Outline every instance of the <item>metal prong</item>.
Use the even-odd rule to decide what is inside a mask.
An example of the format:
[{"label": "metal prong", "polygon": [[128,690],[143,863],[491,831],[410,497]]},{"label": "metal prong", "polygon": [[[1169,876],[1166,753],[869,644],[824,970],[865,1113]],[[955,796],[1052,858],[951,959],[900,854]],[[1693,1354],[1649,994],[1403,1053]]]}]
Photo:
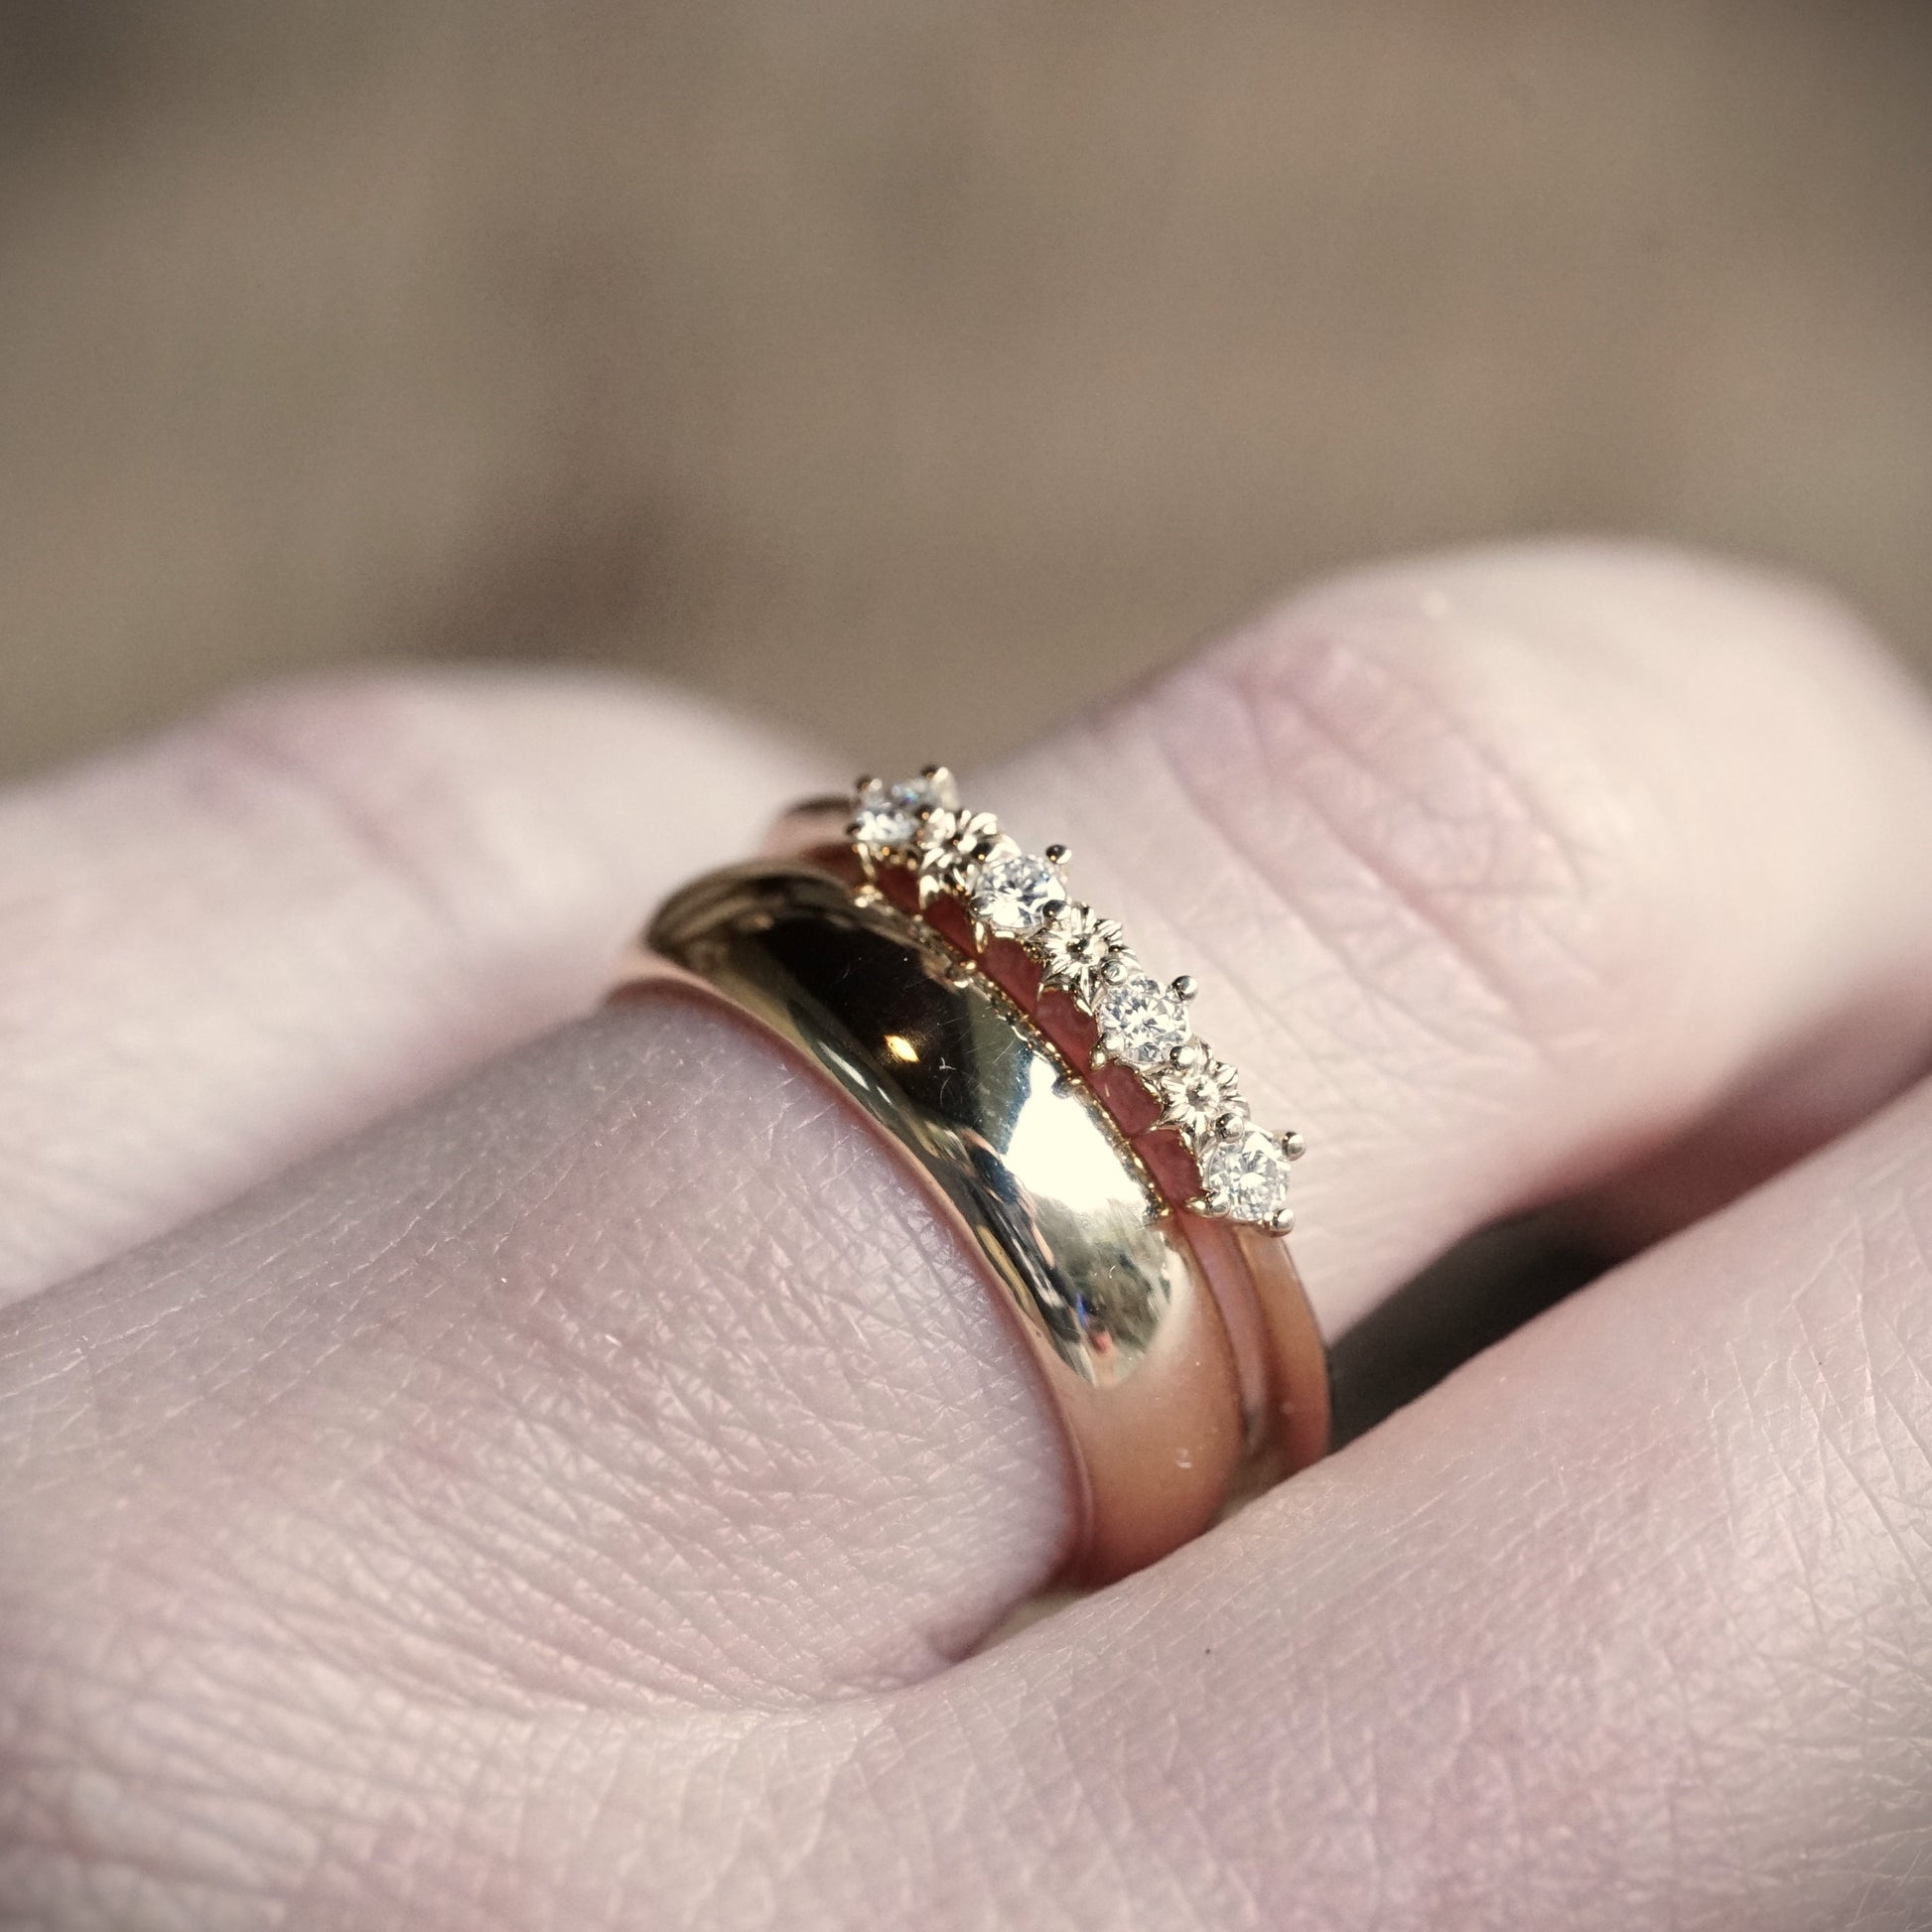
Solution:
[{"label": "metal prong", "polygon": [[1300,1160],[1306,1153],[1307,1147],[1303,1136],[1299,1132],[1289,1131],[1280,1136],[1280,1145],[1285,1158],[1292,1162]]},{"label": "metal prong", "polygon": [[1120,955],[1116,954],[1108,959],[1102,969],[1102,977],[1112,984],[1120,984],[1127,978],[1129,970],[1127,963]]},{"label": "metal prong", "polygon": [[870,773],[863,773],[855,779],[853,788],[856,793],[861,795],[873,790],[879,786],[881,781],[874,775]]},{"label": "metal prong", "polygon": [[1068,909],[1068,901],[1064,899],[1054,899],[1046,902],[1041,911],[1041,924],[1055,920]]},{"label": "metal prong", "polygon": [[1113,1063],[1113,1056],[1104,1045],[1096,1045],[1089,1057],[1089,1067],[1096,1071],[1101,1070]]},{"label": "metal prong", "polygon": [[1279,1235],[1285,1235],[1293,1230],[1295,1223],[1295,1211],[1291,1208],[1284,1207],[1272,1215],[1265,1224],[1267,1231]]},{"label": "metal prong", "polygon": [[1048,844],[1044,851],[1044,856],[1048,863],[1054,866],[1062,866],[1069,862],[1071,856],[1070,849],[1063,843]]},{"label": "metal prong", "polygon": [[1177,998],[1184,1002],[1192,1001],[1198,993],[1198,982],[1192,975],[1182,973],[1172,982],[1172,990]]}]

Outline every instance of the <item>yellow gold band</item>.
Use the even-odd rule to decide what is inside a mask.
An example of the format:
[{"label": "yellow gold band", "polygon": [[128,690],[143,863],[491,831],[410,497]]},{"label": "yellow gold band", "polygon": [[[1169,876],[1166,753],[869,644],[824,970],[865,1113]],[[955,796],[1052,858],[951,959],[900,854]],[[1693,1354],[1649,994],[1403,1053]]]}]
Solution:
[{"label": "yellow gold band", "polygon": [[752,1018],[856,1103],[996,1284],[1037,1363],[1068,1437],[1082,1527],[1069,1569],[1083,1580],[1102,1581],[1149,1563],[1210,1525],[1252,1451],[1292,1468],[1318,1455],[1326,1438],[1326,1384],[1320,1341],[1282,1241],[1171,1206],[1129,1138],[1014,995],[911,912],[867,891],[835,849],[823,848],[716,872],[683,889],[657,913],[631,975],[614,998],[703,995]]}]

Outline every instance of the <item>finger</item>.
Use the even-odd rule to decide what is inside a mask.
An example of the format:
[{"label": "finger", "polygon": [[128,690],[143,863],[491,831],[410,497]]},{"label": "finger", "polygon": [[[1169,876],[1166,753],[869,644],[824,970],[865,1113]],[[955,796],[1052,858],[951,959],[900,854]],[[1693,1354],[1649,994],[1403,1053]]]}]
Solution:
[{"label": "finger", "polygon": [[[321,1653],[350,1685],[369,1680],[422,1723],[424,1704],[549,1710],[804,1700],[916,1678],[1052,1570],[1068,1525],[1051,1431],[986,1294],[859,1130],[752,1039],[682,1012],[605,1016],[214,1223],[16,1315],[14,1572],[36,1683],[55,1657],[102,1671],[180,1748],[202,1750]],[[1257,869],[1247,892],[1208,896],[1254,864],[1257,831],[1204,816],[1105,857],[1110,825],[1088,828],[1151,954],[1142,914],[1171,897],[1187,932],[1277,1023],[1251,1022],[1261,1080],[1305,1056],[1345,1159],[1311,1215],[1352,1225],[1375,1258],[1332,1278],[1371,1298],[1407,1255],[1486,1218],[1537,1178],[1582,1177],[1679,1123],[1700,1095],[1849,1015],[1869,1026],[1882,990],[1924,972],[1924,918],[1902,906],[1896,881],[1920,862],[1926,777],[1915,730],[1834,620],[1762,587],[1686,567],[1546,558],[1443,567],[1464,599],[1513,613],[1505,639],[1589,608],[1612,671],[1553,650],[1532,742],[1618,691],[1644,693],[1624,628],[1674,626],[1785,695],[1749,700],[1784,741],[1763,768],[1740,757],[1712,771],[1698,676],[1683,701],[1621,699],[1626,728],[1600,750],[1635,759],[1571,806],[1555,752],[1539,804],[1575,811],[1553,880],[1534,863],[1547,843],[1521,820],[1470,834],[1493,859],[1425,916],[1405,866],[1360,861],[1378,826],[1398,856],[1423,826],[1499,810],[1468,774],[1476,716],[1429,753],[1444,698],[1386,673],[1350,626],[1385,641],[1386,611],[1319,601],[1140,710],[1140,735],[1223,715],[1266,663],[1290,687],[1363,653],[1363,759],[1408,730],[1381,814],[1350,804],[1355,764],[1289,743],[1242,782],[1273,785],[1277,818],[1301,831],[1278,876]],[[1429,677],[1504,709],[1496,722],[1513,747],[1532,721],[1494,653],[1546,662],[1416,607]],[[1112,748],[1116,795],[1173,821],[1179,782],[1135,763],[1129,711],[1065,756]],[[1788,840],[1775,868],[1729,836],[1750,825],[1785,831],[1785,787],[1817,791],[1840,836]],[[331,1736],[325,1782],[368,1775],[383,1738]],[[49,1751],[110,1748],[83,1715]],[[1347,847],[1322,843],[1319,820],[1363,812]],[[1447,922],[1462,897],[1486,907],[1473,938]],[[1651,1071],[1665,1102],[1590,1037]],[[1317,916],[1289,896],[1306,867]],[[1675,883],[1681,865],[1705,869],[1695,892]]]},{"label": "finger", "polygon": [[[1805,1038],[1876,1021],[1895,1059],[1920,1048],[1925,1020],[1886,1005],[1932,958],[1932,911],[1895,882],[1924,872],[1932,828],[1932,766],[1923,720],[1845,621],[1810,599],[1733,573],[1641,554],[1530,551],[1421,566],[1331,589],[993,779],[1023,837],[1071,830],[1082,887],[1127,915],[1148,959],[1201,971],[1200,1024],[1240,1057],[1262,1106],[1302,1088],[1318,1144],[1302,1244],[1312,1291],[1332,1328],[1391,1287],[1433,1249],[1541,1189],[1576,1183],[1668,1132]],[[639,1124],[613,1144],[679,1173],[669,1192],[629,1165],[568,1217],[540,1198],[516,1225],[530,1271],[552,1254],[610,1320],[586,1333],[626,1332],[625,1296],[641,1292],[670,1326],[639,1351],[633,1415],[651,1417],[686,1360],[708,1360],[745,1296],[816,1319],[821,1297],[850,1283],[896,1320],[957,1302],[960,1282],[916,1255],[952,1251],[923,1221],[884,1212],[892,1189],[833,1139],[840,1167],[872,1177],[852,1199],[798,1188],[805,1250],[818,1223],[926,1229],[892,1265],[791,1257],[758,1277],[737,1131],[706,1122],[703,1037],[682,1021],[644,1035],[653,1053],[609,1086]],[[880,1624],[837,1631],[840,1681],[879,1633],[951,1601],[966,1629],[1052,1567],[1059,1463],[1039,1455],[999,1496],[955,1484],[915,1536],[939,1555],[938,1581],[882,1590]],[[571,1081],[556,1070],[463,1105],[395,1167],[419,1175],[456,1146],[510,1212],[518,1178],[557,1126],[526,1094]],[[808,1503],[779,1487],[782,1528],[822,1538],[827,1576],[879,1580],[916,1531],[891,1510],[878,1517],[879,1548],[854,1541],[846,1496]],[[796,1365],[756,1350],[738,1361],[731,1415],[760,1415]],[[492,1271],[489,1254],[449,1226],[432,1248],[458,1303]],[[391,1276],[377,1304],[343,1303],[342,1319],[384,1324],[389,1300],[440,1307],[420,1283]],[[702,1483],[671,1483],[665,1544],[703,1533]],[[727,1119],[755,1121],[758,1091],[789,1092],[767,1059],[753,1059]],[[513,1323],[476,1333],[476,1375],[529,1350]],[[234,1344],[241,1314],[207,1292],[185,1316]],[[618,1133],[595,1090],[579,1093],[578,1140]],[[366,1169],[302,1183],[320,1199],[347,1203]],[[1011,1570],[990,1562],[983,1541],[1012,1512]],[[302,1307],[308,1276],[256,1271]],[[665,1064],[700,1091],[660,1093],[647,1071]],[[324,1250],[321,1266],[357,1271],[354,1244]],[[817,1682],[811,1623],[799,1681]],[[582,1090],[586,1059],[557,1047]],[[973,1466],[949,1437],[939,1460]]]},{"label": "finger", "polygon": [[[1188,1923],[1303,1922],[1333,1927],[1621,1928],[1662,1923],[1746,1932],[1932,1923],[1932,1088],[1922,1090],[1801,1171],[1641,1259],[1477,1360],[1374,1435],[1253,1509],[1230,1530],[898,1705],[845,1774],[872,1801],[856,1834],[903,1862],[866,1879],[892,1896],[976,1895],[996,1923],[1053,1873],[1056,1922],[1080,1928],[1164,1921],[1169,1905]],[[834,1921],[853,1891],[842,1834],[824,1835],[792,1882]],[[963,1848],[1017,1847],[1024,1857],[975,1858]]]},{"label": "finger", "polygon": [[0,800],[0,1298],[30,1290],[171,1224],[426,1086],[590,1003],[640,906],[693,865],[729,855],[807,772],[805,760],[767,736],[677,697],[590,677],[472,674],[351,679],[245,696],[156,743]]},{"label": "finger", "polygon": [[1555,545],[1427,560],[1332,585],[994,774],[986,788],[1025,843],[1067,842],[1078,892],[1121,916],[1154,970],[1198,977],[1194,1023],[1242,1072],[1258,1114],[1305,1131],[1297,1255],[1330,1332],[1346,1325],[1470,1226],[1618,1173],[1707,1121],[1712,1132],[1674,1150],[1647,1226],[1789,1159],[1899,1090],[1932,1044],[1922,979],[1931,944],[1932,769],[1924,702],[1848,617],[1804,590],[1666,552]]},{"label": "finger", "polygon": [[110,1613],[164,1618],[212,1587],[241,1612],[368,1643],[371,1663],[396,1642],[451,1695],[587,1687],[620,1703],[830,1695],[933,1670],[1053,1565],[1064,1522],[1062,1451],[1014,1337],[971,1263],[845,1105],[725,1021],[691,1007],[610,1011],[536,1042],[413,1113],[112,1267],[15,1306],[0,1328],[0,1462],[26,1470],[0,1552],[39,1603],[89,1591],[104,1551],[72,1511],[90,1512],[132,1574]]}]

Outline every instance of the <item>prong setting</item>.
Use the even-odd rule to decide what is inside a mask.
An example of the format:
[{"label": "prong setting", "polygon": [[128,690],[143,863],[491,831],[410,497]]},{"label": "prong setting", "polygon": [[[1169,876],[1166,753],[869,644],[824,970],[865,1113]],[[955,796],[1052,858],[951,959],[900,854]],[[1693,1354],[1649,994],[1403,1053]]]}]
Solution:
[{"label": "prong setting", "polygon": [[[1282,1234],[1295,1220],[1287,1199],[1289,1166],[1306,1152],[1300,1133],[1268,1134],[1252,1121],[1232,1069],[1192,1031],[1187,1017],[1201,990],[1192,974],[1158,980],[1137,960],[1118,925],[1072,896],[1065,881],[1070,848],[1055,842],[1035,855],[1004,833],[993,814],[965,809],[949,769],[933,763],[914,779],[889,782],[867,775],[856,783],[847,835],[862,878],[854,895],[876,903],[889,897],[882,883],[890,870],[909,875],[921,913],[948,898],[963,909],[976,954],[997,939],[1021,945],[1037,966],[1040,988],[1061,993],[1095,1025],[1097,1040],[1087,1059],[1088,1069],[1130,1068],[1160,1109],[1154,1126],[1177,1137],[1194,1163],[1200,1183],[1184,1210]],[[977,971],[976,959],[960,960],[965,973]]]},{"label": "prong setting", "polygon": [[1034,937],[1030,946],[1041,969],[1043,983],[1060,989],[1090,1009],[1109,971],[1125,950],[1120,925],[1099,915],[1089,905],[1064,899]]},{"label": "prong setting", "polygon": [[1167,1064],[1148,1074],[1148,1085],[1162,1109],[1159,1124],[1176,1129],[1191,1148],[1202,1148],[1235,1131],[1246,1118],[1234,1071],[1196,1037],[1172,1051]]},{"label": "prong setting", "polygon": [[933,763],[921,767],[920,777],[931,794],[934,804],[942,808],[956,810],[959,805],[959,794],[956,782],[949,768],[942,764]]}]

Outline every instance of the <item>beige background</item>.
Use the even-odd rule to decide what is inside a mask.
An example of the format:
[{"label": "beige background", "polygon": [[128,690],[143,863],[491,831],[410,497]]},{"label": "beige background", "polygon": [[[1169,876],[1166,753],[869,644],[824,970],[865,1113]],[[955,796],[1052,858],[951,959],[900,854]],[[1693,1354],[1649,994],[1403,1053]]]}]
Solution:
[{"label": "beige background", "polygon": [[979,754],[1314,569],[1387,548],[1477,534],[1590,524],[1736,545],[1834,578],[1923,658],[1932,652],[1932,6],[1654,0],[1532,5],[1492,0],[1046,0],[968,7],[891,0],[12,0],[0,17],[0,767],[19,768],[118,733],[236,675],[353,655],[536,654],[651,665],[832,735],[867,761]]}]

